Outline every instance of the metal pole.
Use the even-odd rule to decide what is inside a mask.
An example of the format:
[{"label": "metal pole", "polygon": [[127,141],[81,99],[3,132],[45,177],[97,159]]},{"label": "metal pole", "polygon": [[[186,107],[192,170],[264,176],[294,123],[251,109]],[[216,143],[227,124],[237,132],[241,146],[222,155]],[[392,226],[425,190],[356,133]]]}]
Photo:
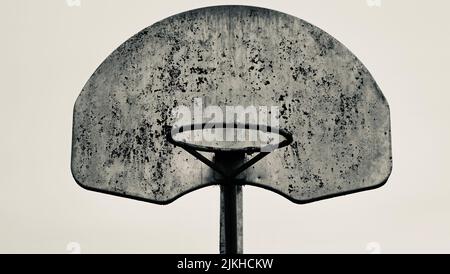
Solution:
[{"label": "metal pole", "polygon": [[220,254],[243,254],[243,230],[242,190],[241,186],[234,185],[227,186],[222,184],[221,189],[221,194],[220,233]]},{"label": "metal pole", "polygon": [[[220,199],[220,254],[243,254],[243,223],[242,188],[241,186],[236,184],[236,180],[242,179],[244,175],[242,174],[235,178],[223,180],[220,188],[221,192]],[[223,153],[215,155],[215,163],[222,167],[225,171],[232,171],[238,166],[242,164],[245,159],[245,154],[236,154]]]}]

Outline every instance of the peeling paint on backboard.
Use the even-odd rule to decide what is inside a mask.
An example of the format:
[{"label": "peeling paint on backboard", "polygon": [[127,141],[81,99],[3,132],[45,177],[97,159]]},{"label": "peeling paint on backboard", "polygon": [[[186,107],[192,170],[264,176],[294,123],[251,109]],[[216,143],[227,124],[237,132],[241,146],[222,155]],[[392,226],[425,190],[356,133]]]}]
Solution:
[{"label": "peeling paint on backboard", "polygon": [[343,45],[324,31],[298,18],[272,10],[243,6],[219,6],[194,10],[170,17],[143,30],[124,43],[103,62],[85,85],[75,104],[74,112],[72,154],[72,173],[77,182],[88,189],[159,203],[167,203],[188,192],[215,183],[211,170],[183,150],[168,143],[165,137],[166,130],[174,123],[170,111],[179,105],[192,105],[194,98],[204,98],[207,105],[279,106],[281,110],[280,126],[294,134],[294,141],[290,146],[277,150],[247,170],[245,183],[273,190],[296,202],[301,203],[381,186],[389,177],[392,167],[390,117],[388,104],[377,84],[362,63]]}]

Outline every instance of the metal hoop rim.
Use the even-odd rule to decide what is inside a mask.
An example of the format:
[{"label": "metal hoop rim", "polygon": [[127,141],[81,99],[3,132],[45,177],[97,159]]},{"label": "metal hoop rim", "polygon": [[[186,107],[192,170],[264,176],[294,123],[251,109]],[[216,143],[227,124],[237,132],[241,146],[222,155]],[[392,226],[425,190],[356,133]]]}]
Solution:
[{"label": "metal hoop rim", "polygon": [[[207,123],[197,124],[193,123],[188,125],[176,126],[172,126],[167,134],[167,140],[174,145],[185,148],[192,149],[199,151],[216,153],[225,152],[242,152],[246,153],[261,152],[267,152],[287,146],[293,142],[293,137],[291,133],[283,129],[278,128],[266,125],[243,123]],[[241,148],[220,148],[209,146],[199,145],[178,141],[173,138],[174,134],[196,130],[203,130],[206,126],[212,126],[215,128],[226,128],[249,129],[261,131],[266,133],[271,132],[275,132],[284,137],[284,140],[276,144],[271,144],[259,147],[252,146]]]}]

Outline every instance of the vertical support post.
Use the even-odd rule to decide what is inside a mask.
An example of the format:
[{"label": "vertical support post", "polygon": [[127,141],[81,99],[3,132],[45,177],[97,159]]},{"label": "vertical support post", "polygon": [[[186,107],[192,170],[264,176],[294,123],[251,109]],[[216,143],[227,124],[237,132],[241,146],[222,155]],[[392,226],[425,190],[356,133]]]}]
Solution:
[{"label": "vertical support post", "polygon": [[243,201],[242,187],[237,185],[221,185],[220,209],[220,254],[243,254],[243,206],[242,199]]},{"label": "vertical support post", "polygon": [[[236,178],[226,179],[222,177],[220,189],[220,253],[223,254],[243,254],[243,198],[242,187],[235,182],[244,178],[245,174],[239,174]],[[216,153],[214,160],[216,164],[225,170],[230,172],[242,164],[245,160],[245,154],[225,153]]]}]

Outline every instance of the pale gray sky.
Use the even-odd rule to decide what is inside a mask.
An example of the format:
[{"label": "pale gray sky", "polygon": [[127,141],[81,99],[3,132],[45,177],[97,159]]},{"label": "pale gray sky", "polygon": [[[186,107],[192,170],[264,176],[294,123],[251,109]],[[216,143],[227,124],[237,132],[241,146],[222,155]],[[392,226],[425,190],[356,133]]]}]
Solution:
[{"label": "pale gray sky", "polygon": [[380,0],[381,5],[370,7],[367,0],[228,1],[197,1],[169,0],[158,2],[139,0],[119,1],[97,0],[80,0],[80,6],[69,6],[73,1],[60,0],[44,1],[2,0],[0,12],[1,57],[0,144],[0,252],[68,253],[67,248],[70,242],[78,243],[83,253],[113,252],[139,253],[217,253],[219,237],[219,187],[205,188],[187,195],[167,206],[160,206],[87,191],[79,187],[72,178],[70,168],[71,131],[73,104],[81,89],[98,65],[118,46],[140,30],[173,14],[200,7],[222,4],[245,4],[275,9],[303,19],[325,30],[344,44],[363,62],[377,81],[391,107],[394,165],[393,172],[387,184],[379,189],[304,205],[297,205],[274,193],[252,187],[244,187],[244,253],[307,253],[346,252],[367,253],[378,251],[385,253],[408,252],[450,252],[450,219],[447,212],[450,207],[450,176],[447,169],[450,163],[449,89],[446,83],[450,70],[449,1]]}]

